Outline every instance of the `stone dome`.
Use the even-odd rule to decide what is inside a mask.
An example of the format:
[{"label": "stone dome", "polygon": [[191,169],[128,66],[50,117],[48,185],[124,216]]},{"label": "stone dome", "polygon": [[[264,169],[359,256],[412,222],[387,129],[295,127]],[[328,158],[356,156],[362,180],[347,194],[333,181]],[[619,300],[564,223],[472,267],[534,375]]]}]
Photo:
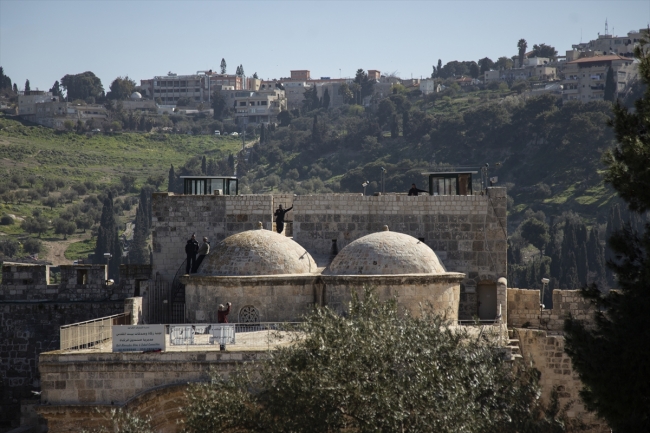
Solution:
[{"label": "stone dome", "polygon": [[135,100],[142,99],[142,95],[138,92],[134,92],[130,95],[130,99]]},{"label": "stone dome", "polygon": [[198,275],[225,276],[249,276],[299,274],[314,273],[317,269],[317,265],[309,253],[297,243],[289,238],[269,230],[258,229],[241,232],[227,238],[214,247],[198,269]]},{"label": "stone dome", "polygon": [[405,234],[389,231],[386,226],[384,231],[367,235],[354,241],[342,249],[329,266],[327,274],[334,275],[384,275],[407,274],[439,274],[447,273],[434,251],[424,243],[413,237]]}]

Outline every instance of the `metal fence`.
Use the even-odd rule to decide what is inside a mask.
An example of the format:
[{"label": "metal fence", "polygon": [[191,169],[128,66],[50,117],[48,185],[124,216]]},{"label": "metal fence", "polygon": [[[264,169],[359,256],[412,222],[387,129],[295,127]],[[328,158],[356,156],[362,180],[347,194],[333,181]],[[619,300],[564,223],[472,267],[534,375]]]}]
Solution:
[{"label": "metal fence", "polygon": [[106,342],[110,342],[112,339],[111,329],[113,325],[127,325],[131,323],[130,313],[123,313],[115,315],[109,316],[88,321],[65,325],[60,327],[60,350],[78,350],[91,348]]},{"label": "metal fence", "polygon": [[207,346],[211,345],[224,346],[229,345],[233,350],[240,349],[270,349],[271,346],[289,343],[299,329],[299,323],[262,322],[264,323],[211,324],[186,324],[168,325],[166,332],[170,346]]}]

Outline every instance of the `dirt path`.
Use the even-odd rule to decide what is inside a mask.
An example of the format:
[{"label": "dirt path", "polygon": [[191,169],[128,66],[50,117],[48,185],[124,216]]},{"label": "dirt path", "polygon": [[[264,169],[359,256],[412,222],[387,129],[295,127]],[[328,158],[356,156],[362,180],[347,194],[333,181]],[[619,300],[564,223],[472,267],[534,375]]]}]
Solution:
[{"label": "dirt path", "polygon": [[42,240],[44,247],[44,251],[39,258],[50,262],[55,266],[72,264],[72,260],[66,259],[64,254],[69,245],[73,243],[88,239],[90,238],[90,230],[86,233],[82,233],[77,235],[69,236],[67,240],[51,241]]}]

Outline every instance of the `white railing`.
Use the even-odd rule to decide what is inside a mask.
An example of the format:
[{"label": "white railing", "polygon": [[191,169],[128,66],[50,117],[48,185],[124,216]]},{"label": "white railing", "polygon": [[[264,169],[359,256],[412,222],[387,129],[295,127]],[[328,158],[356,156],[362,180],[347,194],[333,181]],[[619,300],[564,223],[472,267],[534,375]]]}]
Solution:
[{"label": "white railing", "polygon": [[130,313],[121,313],[88,321],[65,325],[60,327],[60,350],[79,350],[92,348],[107,342],[111,342],[112,338],[111,330],[113,325],[121,325],[130,324]]},{"label": "white railing", "polygon": [[290,342],[294,332],[299,330],[300,322],[263,322],[257,323],[209,324],[179,324],[166,326],[166,342],[170,347],[191,346],[224,346],[228,345],[231,350],[244,349],[261,349],[268,350],[273,346]]}]

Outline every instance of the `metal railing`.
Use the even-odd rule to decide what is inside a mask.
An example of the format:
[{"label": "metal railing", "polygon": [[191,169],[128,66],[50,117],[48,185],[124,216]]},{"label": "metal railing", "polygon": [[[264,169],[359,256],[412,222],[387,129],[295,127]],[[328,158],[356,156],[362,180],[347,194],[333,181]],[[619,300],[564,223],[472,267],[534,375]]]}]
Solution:
[{"label": "metal railing", "polygon": [[60,350],[78,350],[91,348],[103,343],[110,342],[112,338],[111,330],[113,325],[126,325],[131,323],[130,313],[121,313],[88,321],[65,325],[60,327]]},{"label": "metal railing", "polygon": [[221,346],[230,345],[232,350],[241,349],[270,349],[271,346],[290,342],[294,338],[292,334],[299,330],[300,322],[264,322],[258,323],[210,324],[168,324],[166,331],[168,344],[172,347],[185,346]]}]

